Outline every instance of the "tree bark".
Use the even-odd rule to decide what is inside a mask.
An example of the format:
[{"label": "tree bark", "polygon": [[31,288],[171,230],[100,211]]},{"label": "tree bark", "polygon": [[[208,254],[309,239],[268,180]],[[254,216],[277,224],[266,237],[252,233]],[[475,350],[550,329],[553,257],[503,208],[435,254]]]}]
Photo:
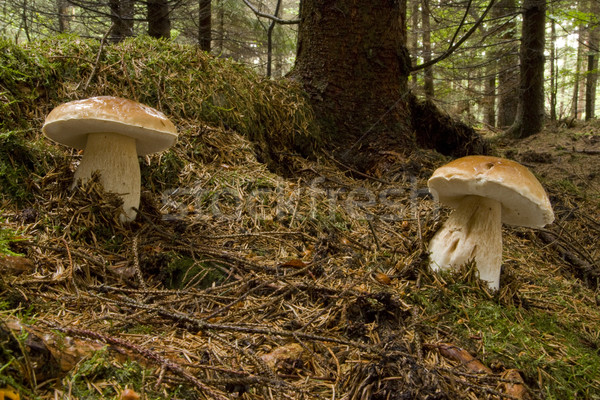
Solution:
[{"label": "tree bark", "polygon": [[[410,0],[411,13],[410,22],[410,28],[408,35],[409,44],[408,49],[412,57],[412,65],[414,66],[418,64],[418,57],[419,29],[423,29],[419,27],[420,15],[420,0]],[[416,74],[412,74],[412,86],[416,87],[418,80],[418,74],[414,73]]]},{"label": "tree bark", "polygon": [[147,0],[148,35],[155,38],[162,38],[166,39],[170,38],[171,23],[169,13],[169,9],[168,0]]},{"label": "tree bark", "polygon": [[224,7],[223,0],[217,0],[217,31],[216,37],[217,47],[218,54],[222,54],[224,50],[224,37],[225,33],[224,22]]},{"label": "tree bark", "polygon": [[[498,59],[498,82],[497,86],[498,96],[498,105],[497,126],[504,128],[509,127],[514,123],[517,112],[518,98],[518,53],[515,35],[516,25],[513,18],[510,18],[502,25],[500,39],[508,44],[502,49],[502,54]],[[515,4],[515,0],[499,0],[492,9],[492,16],[499,19],[515,12],[516,8]]]},{"label": "tree bark", "polygon": [[65,33],[70,31],[70,22],[71,18],[70,13],[71,9],[70,4],[68,0],[56,0],[57,9],[58,13],[59,33]]},{"label": "tree bark", "polygon": [[211,0],[199,0],[199,19],[198,40],[200,49],[201,49],[207,52],[211,52],[212,32],[212,19]]},{"label": "tree bark", "polygon": [[377,151],[377,146],[386,143],[401,152],[414,149],[415,143],[411,128],[407,83],[410,67],[410,59],[406,48],[400,19],[401,11],[397,1],[389,0],[324,2],[316,0],[303,0],[301,8],[297,55],[293,76],[302,82],[309,96],[324,139],[340,147],[338,155],[343,160],[362,169],[367,168],[367,155]]},{"label": "tree bark", "polygon": [[556,50],[556,21],[552,18],[551,25],[551,37],[550,60],[550,121],[557,121],[557,106],[558,84],[557,86],[558,78],[558,74]]},{"label": "tree bark", "polygon": [[111,33],[111,40],[114,42],[118,42],[123,40],[128,37],[133,37],[134,0],[109,0],[109,4],[111,12],[111,19],[113,26]]},{"label": "tree bark", "polygon": [[495,54],[492,54],[492,57],[489,57],[487,61],[489,64],[485,67],[486,75],[484,79],[484,95],[483,99],[484,111],[484,123],[491,127],[494,127],[496,123],[496,75],[495,75],[497,64],[495,61]]},{"label": "tree bark", "polygon": [[524,138],[541,131],[544,119],[544,68],[545,22],[546,0],[523,0],[523,16],[520,59],[519,103],[516,121],[508,131],[509,135],[519,138]]},{"label": "tree bark", "polygon": [[[273,35],[274,29],[276,25],[276,21],[271,20],[267,29],[267,63],[266,76],[270,78],[272,75],[273,53]],[[278,17],[281,5],[281,0],[277,0],[276,6],[274,11],[273,16]]]},{"label": "tree bark", "polygon": [[[590,25],[588,33],[589,34],[588,47],[588,56],[587,54],[588,65],[586,77],[586,88],[585,119],[586,121],[595,118],[596,93],[598,77],[598,62],[600,39],[600,29],[597,25],[597,21],[592,21]],[[590,1],[590,14],[596,16],[600,15],[600,4],[596,1]]]},{"label": "tree bark", "polygon": [[[421,8],[422,24],[423,61],[424,65],[432,60],[431,35],[430,17],[429,0],[422,0]],[[429,67],[424,68],[424,92],[427,100],[432,100],[434,97],[433,69],[430,65]]]},{"label": "tree bark", "polygon": [[468,126],[450,118],[448,114],[441,111],[431,102],[418,101],[408,90],[408,77],[410,73],[410,58],[406,48],[404,22],[400,20],[405,14],[406,1],[384,0],[341,0],[330,2],[303,0],[301,4],[297,57],[291,76],[301,82],[311,103],[321,134],[321,145],[332,150],[335,157],[357,170],[380,175],[386,173],[386,165],[393,164],[394,160],[413,153],[417,146],[435,149],[444,154],[458,157],[473,153],[484,154],[489,150],[487,143]]}]

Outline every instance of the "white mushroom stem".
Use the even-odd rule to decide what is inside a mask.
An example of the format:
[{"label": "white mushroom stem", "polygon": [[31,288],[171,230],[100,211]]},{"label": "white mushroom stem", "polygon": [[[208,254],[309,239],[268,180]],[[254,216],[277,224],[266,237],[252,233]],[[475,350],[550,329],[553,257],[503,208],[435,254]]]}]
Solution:
[{"label": "white mushroom stem", "polygon": [[73,187],[80,179],[83,183],[90,179],[94,171],[99,171],[100,179],[105,191],[118,194],[123,200],[123,208],[124,212],[121,216],[121,221],[126,222],[135,219],[136,211],[132,208],[139,208],[141,181],[140,170],[136,147],[136,139],[113,133],[92,133],[88,135],[83,156],[79,166],[75,172]]},{"label": "white mushroom stem", "polygon": [[455,268],[472,260],[475,261],[481,279],[487,281],[490,288],[497,290],[499,287],[502,253],[501,204],[495,200],[478,196],[466,196],[452,213],[442,227],[433,237],[429,246],[431,266],[433,270]]}]

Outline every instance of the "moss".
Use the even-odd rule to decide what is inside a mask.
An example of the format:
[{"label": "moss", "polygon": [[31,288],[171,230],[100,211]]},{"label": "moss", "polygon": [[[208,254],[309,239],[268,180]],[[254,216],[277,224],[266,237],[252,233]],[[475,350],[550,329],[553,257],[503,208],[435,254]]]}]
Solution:
[{"label": "moss", "polygon": [[151,376],[152,371],[146,371],[144,367],[134,360],[121,363],[114,361],[108,350],[104,349],[96,352],[89,358],[81,363],[63,379],[63,386],[69,389],[73,398],[94,400],[99,398],[116,400],[120,398],[120,392],[127,388],[131,389],[139,393],[144,393],[146,399],[183,398],[194,398],[194,394],[177,386],[173,386],[169,390],[161,392],[154,390],[153,386],[145,382],[145,376]]},{"label": "moss", "polygon": [[143,183],[149,188],[158,183],[162,189],[175,186],[180,172],[187,159],[203,158],[202,150],[194,146],[195,138],[204,133],[197,128],[207,124],[233,130],[251,140],[258,158],[274,169],[289,169],[288,163],[281,161],[301,147],[307,150],[313,146],[317,136],[311,110],[298,85],[286,80],[276,82],[260,76],[251,70],[230,60],[213,58],[193,46],[177,45],[171,42],[143,37],[127,40],[122,43],[101,47],[98,41],[67,36],[66,35],[21,46],[0,40],[0,141],[0,183],[11,198],[31,200],[26,184],[33,176],[43,176],[56,165],[51,153],[37,150],[30,143],[39,139],[47,148],[52,147],[51,142],[41,136],[40,129],[48,112],[58,104],[76,99],[100,95],[112,95],[130,98],[158,108],[170,117],[180,129],[181,134],[176,148],[161,155],[159,165],[145,165]]},{"label": "moss", "polygon": [[220,283],[226,276],[218,264],[212,262],[208,262],[197,261],[191,258],[177,254],[171,253],[169,263],[161,269],[160,274],[162,282],[167,288],[174,289],[180,289],[188,287],[206,288],[210,286],[214,283]]},{"label": "moss", "polygon": [[[439,315],[435,322],[427,325],[428,329],[453,332],[454,337],[443,340],[457,340],[459,345],[469,349],[478,349],[473,352],[487,365],[497,364],[514,366],[522,372],[529,385],[548,398],[559,399],[579,397],[590,398],[600,395],[600,357],[598,339],[589,333],[600,328],[586,323],[584,318],[573,318],[575,311],[562,313],[550,312],[542,308],[517,306],[500,302],[498,295],[490,297],[475,285],[463,282],[450,282],[446,288],[428,288],[411,294],[412,301],[425,307],[428,315]],[[557,295],[562,288],[555,288]],[[570,305],[562,304],[565,309]]]},{"label": "moss", "polygon": [[21,203],[33,200],[33,193],[32,189],[35,185],[36,175],[43,173],[43,160],[46,155],[43,151],[35,147],[32,143],[28,143],[24,136],[14,131],[10,131],[4,133],[0,132],[0,186],[2,190],[0,197]]}]

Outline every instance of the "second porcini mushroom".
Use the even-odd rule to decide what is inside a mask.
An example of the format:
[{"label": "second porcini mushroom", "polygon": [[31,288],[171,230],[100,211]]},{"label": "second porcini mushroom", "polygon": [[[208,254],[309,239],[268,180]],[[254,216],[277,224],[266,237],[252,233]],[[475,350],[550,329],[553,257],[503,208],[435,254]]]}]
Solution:
[{"label": "second porcini mushroom", "polygon": [[84,182],[90,179],[95,170],[100,173],[100,180],[106,192],[117,193],[123,200],[123,213],[121,217],[122,222],[132,221],[136,216],[135,208],[139,208],[141,181],[138,155],[144,155],[161,151],[171,146],[177,138],[177,129],[162,112],[131,100],[109,96],[101,96],[65,103],[55,108],[48,115],[42,130],[45,135],[56,142],[84,150],[83,156],[74,176],[74,186],[80,180]]},{"label": "second porcini mushroom", "polygon": [[495,290],[499,289],[502,254],[502,223],[517,226],[540,228],[553,222],[554,216],[550,202],[544,188],[528,169],[515,161],[489,156],[467,156],[453,161],[437,169],[427,183],[435,200],[454,209],[439,231],[432,238],[429,245],[431,267],[435,270],[454,268],[474,259],[481,280],[487,281],[490,288]]}]

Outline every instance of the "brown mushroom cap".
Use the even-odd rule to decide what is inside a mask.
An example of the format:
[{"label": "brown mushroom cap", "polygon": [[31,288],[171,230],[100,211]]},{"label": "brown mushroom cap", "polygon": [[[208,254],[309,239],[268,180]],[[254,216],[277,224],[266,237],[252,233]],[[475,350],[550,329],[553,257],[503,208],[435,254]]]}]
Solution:
[{"label": "brown mushroom cap", "polygon": [[143,155],[161,151],[171,146],[177,138],[177,129],[169,119],[160,111],[128,99],[109,96],[100,96],[81,100],[72,101],[58,106],[49,113],[42,130],[46,136],[55,141],[79,149],[84,149],[87,141],[87,134],[92,133],[116,133],[136,139],[136,147],[138,155]]},{"label": "brown mushroom cap", "polygon": [[515,161],[489,156],[467,156],[453,161],[437,169],[428,182],[429,189],[436,200],[443,204],[456,208],[461,200],[468,195],[475,195],[493,199],[501,203],[502,222],[510,225],[540,228],[550,223],[555,219],[552,208],[544,188],[528,169]]}]

